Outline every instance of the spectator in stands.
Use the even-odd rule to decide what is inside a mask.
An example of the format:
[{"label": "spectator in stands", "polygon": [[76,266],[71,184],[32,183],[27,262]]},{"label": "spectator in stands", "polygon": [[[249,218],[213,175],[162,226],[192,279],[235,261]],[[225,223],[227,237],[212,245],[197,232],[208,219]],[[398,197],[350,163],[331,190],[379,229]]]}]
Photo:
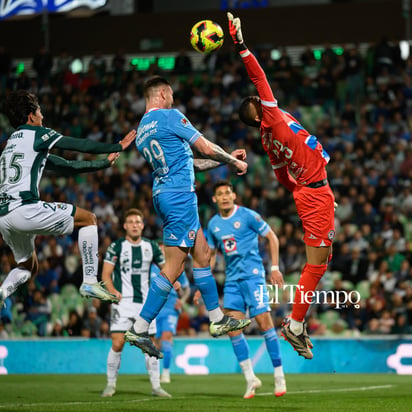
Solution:
[{"label": "spectator in stands", "polygon": [[94,338],[99,338],[101,334],[101,325],[102,321],[100,317],[99,317],[97,313],[97,309],[92,305],[87,311],[84,319],[83,320],[83,326],[81,332],[81,336],[85,337]]},{"label": "spectator in stands", "polygon": [[32,62],[32,66],[36,73],[39,86],[41,87],[45,80],[50,80],[51,72],[53,65],[53,58],[51,54],[47,49],[45,45],[44,45],[39,48],[37,53],[35,54]]},{"label": "spectator in stands", "polygon": [[69,318],[67,324],[65,328],[65,332],[70,336],[81,336],[82,328],[82,320],[80,316],[77,312],[76,310],[71,310],[69,313]]}]

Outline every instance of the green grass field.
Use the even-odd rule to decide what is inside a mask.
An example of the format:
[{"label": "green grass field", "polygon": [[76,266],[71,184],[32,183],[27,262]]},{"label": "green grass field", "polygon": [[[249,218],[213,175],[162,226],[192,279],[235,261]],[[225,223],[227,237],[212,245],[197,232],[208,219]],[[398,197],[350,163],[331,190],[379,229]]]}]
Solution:
[{"label": "green grass field", "polygon": [[287,376],[288,394],[278,399],[273,394],[273,377],[269,375],[259,375],[263,382],[263,386],[257,393],[255,398],[248,400],[242,398],[245,387],[243,375],[233,375],[188,376],[176,375],[172,376],[172,383],[162,386],[173,395],[173,399],[161,399],[150,396],[150,385],[146,376],[120,375],[115,396],[111,398],[101,398],[100,394],[105,385],[105,375],[10,375],[0,376],[0,411],[99,411],[154,411],[158,412],[191,411],[203,412],[210,411],[326,411],[330,412],[339,411],[412,411],[412,376],[358,374],[360,375],[295,374]]}]

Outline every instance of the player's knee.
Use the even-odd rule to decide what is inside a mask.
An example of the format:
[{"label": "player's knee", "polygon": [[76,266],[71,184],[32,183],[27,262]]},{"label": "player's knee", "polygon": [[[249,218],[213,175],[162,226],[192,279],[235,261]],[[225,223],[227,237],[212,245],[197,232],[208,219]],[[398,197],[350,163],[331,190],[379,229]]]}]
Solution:
[{"label": "player's knee", "polygon": [[164,332],[163,332],[161,337],[161,341],[166,341],[172,343],[173,339],[173,335],[172,332],[166,331]]},{"label": "player's knee", "polygon": [[266,313],[262,316],[255,317],[261,331],[264,332],[274,327],[273,321],[271,317],[268,313]]},{"label": "player's knee", "polygon": [[197,256],[196,257],[196,261],[199,267],[206,267],[210,265],[211,257],[211,252],[209,248],[207,248],[203,253]]},{"label": "player's knee", "polygon": [[112,344],[112,350],[115,352],[122,352],[124,346],[124,342],[118,341],[113,341]]}]

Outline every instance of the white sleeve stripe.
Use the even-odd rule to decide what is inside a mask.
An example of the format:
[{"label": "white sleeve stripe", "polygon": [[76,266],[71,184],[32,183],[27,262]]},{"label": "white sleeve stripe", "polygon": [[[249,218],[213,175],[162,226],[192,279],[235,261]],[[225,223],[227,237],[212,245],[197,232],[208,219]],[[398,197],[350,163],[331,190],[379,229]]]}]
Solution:
[{"label": "white sleeve stripe", "polygon": [[244,58],[250,55],[251,53],[249,50],[250,49],[245,50],[244,52],[240,52],[241,57]]},{"label": "white sleeve stripe", "polygon": [[277,101],[270,101],[272,102],[261,100],[261,104],[265,106],[272,107],[277,107]]},{"label": "white sleeve stripe", "polygon": [[49,150],[54,146],[56,142],[60,140],[63,136],[64,135],[61,135],[53,141],[48,147],[48,151]]},{"label": "white sleeve stripe", "polygon": [[200,138],[201,134],[198,130],[189,140],[189,143],[194,143],[198,138],[199,136]]},{"label": "white sleeve stripe", "polygon": [[270,229],[269,225],[267,225],[265,229],[266,230],[263,230],[260,234],[261,236],[265,236],[269,233]]}]

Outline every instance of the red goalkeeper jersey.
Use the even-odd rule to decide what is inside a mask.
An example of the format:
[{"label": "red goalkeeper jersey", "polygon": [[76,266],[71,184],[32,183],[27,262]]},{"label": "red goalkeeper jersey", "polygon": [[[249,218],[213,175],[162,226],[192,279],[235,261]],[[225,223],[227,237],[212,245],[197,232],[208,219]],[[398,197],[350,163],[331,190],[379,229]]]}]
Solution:
[{"label": "red goalkeeper jersey", "polygon": [[241,55],[250,78],[253,82],[260,98],[263,112],[263,117],[260,130],[263,147],[268,154],[273,168],[279,181],[290,190],[293,191],[295,183],[304,186],[327,178],[325,167],[329,160],[329,156],[318,141],[316,137],[307,132],[297,120],[289,113],[279,108],[263,70],[254,56],[249,50],[245,50]]}]

